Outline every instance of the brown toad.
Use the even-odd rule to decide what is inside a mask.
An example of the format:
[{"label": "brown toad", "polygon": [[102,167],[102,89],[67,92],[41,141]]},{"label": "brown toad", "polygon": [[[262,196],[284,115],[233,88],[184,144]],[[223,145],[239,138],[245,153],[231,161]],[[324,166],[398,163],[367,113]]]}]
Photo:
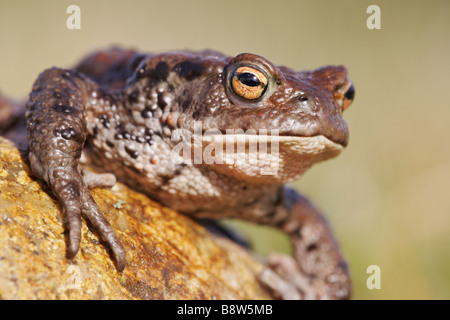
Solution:
[{"label": "brown toad", "polygon": [[[343,66],[327,66],[314,71],[298,72],[285,67],[277,67],[262,57],[246,53],[230,58],[214,51],[147,54],[115,48],[91,54],[72,70],[53,68],[44,71],[35,82],[27,106],[27,125],[30,163],[33,174],[46,182],[62,206],[69,228],[68,258],[73,258],[79,249],[82,216],[93,225],[114,254],[117,270],[125,267],[125,253],[118,237],[93,200],[88,189],[97,186],[112,186],[115,182],[114,177],[167,206],[195,218],[239,218],[280,228],[290,235],[294,250],[294,258],[276,255],[269,259],[269,268],[261,276],[260,280],[284,298],[348,298],[350,294],[350,279],[347,268],[332,234],[321,214],[303,196],[282,184],[298,179],[314,163],[336,156],[348,143],[348,129],[341,115],[353,100],[354,88]],[[95,174],[82,168],[79,163],[83,150],[91,164],[109,173]]]}]

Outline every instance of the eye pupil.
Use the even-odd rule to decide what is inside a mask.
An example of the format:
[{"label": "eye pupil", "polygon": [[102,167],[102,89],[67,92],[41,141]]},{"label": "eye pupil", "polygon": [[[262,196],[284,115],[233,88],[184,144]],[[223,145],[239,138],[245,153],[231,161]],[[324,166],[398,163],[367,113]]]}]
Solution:
[{"label": "eye pupil", "polygon": [[265,91],[268,86],[268,79],[266,75],[262,72],[256,68],[251,66],[239,66],[232,72],[230,80],[230,84],[232,89],[235,94],[241,98],[248,100],[254,100],[258,99],[263,96]]},{"label": "eye pupil", "polygon": [[245,85],[251,87],[256,87],[261,85],[261,83],[257,76],[254,74],[246,72],[239,74],[237,77],[240,82]]}]

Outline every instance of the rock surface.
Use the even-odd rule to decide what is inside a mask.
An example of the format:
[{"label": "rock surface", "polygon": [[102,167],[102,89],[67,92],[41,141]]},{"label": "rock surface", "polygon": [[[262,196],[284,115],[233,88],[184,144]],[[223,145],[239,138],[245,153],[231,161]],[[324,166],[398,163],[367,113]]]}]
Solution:
[{"label": "rock surface", "polygon": [[65,257],[66,245],[61,211],[56,199],[47,193],[48,189],[44,184],[32,178],[29,168],[23,161],[18,151],[12,142],[0,137],[0,299],[269,299],[269,294],[257,283],[256,276],[262,271],[262,265],[252,258],[249,253],[229,240],[215,236],[188,218],[164,207],[119,183],[110,190],[102,189],[92,189],[93,197],[119,236],[127,252],[127,267],[122,273],[117,272],[107,250],[99,241],[98,237],[83,223],[80,253],[71,261]]}]

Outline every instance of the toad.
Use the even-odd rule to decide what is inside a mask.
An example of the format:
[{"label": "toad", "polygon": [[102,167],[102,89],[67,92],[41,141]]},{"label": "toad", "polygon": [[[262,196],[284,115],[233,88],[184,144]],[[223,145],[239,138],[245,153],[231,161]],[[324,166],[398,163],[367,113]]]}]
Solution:
[{"label": "toad", "polygon": [[[68,229],[67,256],[72,259],[80,249],[82,217],[92,225],[112,252],[118,271],[126,267],[125,251],[119,238],[94,201],[89,190],[94,187],[112,186],[117,179],[165,205],[193,218],[237,218],[279,228],[289,234],[293,247],[293,257],[276,254],[269,257],[267,268],[260,276],[260,280],[277,296],[286,299],[309,298],[345,299],[350,296],[350,278],[345,261],[330,228],[321,213],[303,196],[285,184],[297,179],[314,164],[338,155],[348,143],[348,128],[341,115],[354,99],[354,88],[344,66],[327,66],[311,71],[295,71],[286,67],[276,66],[261,56],[245,53],[230,57],[214,51],[143,54],[133,50],[114,48],[92,53],[73,69],[51,68],[41,73],[33,86],[27,105],[26,116],[30,166],[33,174],[46,183],[61,205]],[[92,173],[79,164],[82,153],[87,163],[104,172]]]}]

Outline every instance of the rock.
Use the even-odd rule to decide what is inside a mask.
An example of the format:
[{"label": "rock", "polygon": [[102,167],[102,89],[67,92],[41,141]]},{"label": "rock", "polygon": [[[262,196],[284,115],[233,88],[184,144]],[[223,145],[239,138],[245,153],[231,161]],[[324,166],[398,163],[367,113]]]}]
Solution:
[{"label": "rock", "polygon": [[269,295],[255,279],[263,267],[246,250],[227,239],[212,235],[204,228],[188,218],[168,209],[119,183],[110,190],[102,189],[92,189],[93,197],[121,239],[127,253],[127,268],[122,272],[117,272],[107,249],[100,243],[97,235],[89,230],[83,221],[81,250],[72,261],[65,257],[66,245],[60,207],[54,197],[49,194],[45,184],[34,179],[13,143],[0,136],[0,299],[270,299]]}]

